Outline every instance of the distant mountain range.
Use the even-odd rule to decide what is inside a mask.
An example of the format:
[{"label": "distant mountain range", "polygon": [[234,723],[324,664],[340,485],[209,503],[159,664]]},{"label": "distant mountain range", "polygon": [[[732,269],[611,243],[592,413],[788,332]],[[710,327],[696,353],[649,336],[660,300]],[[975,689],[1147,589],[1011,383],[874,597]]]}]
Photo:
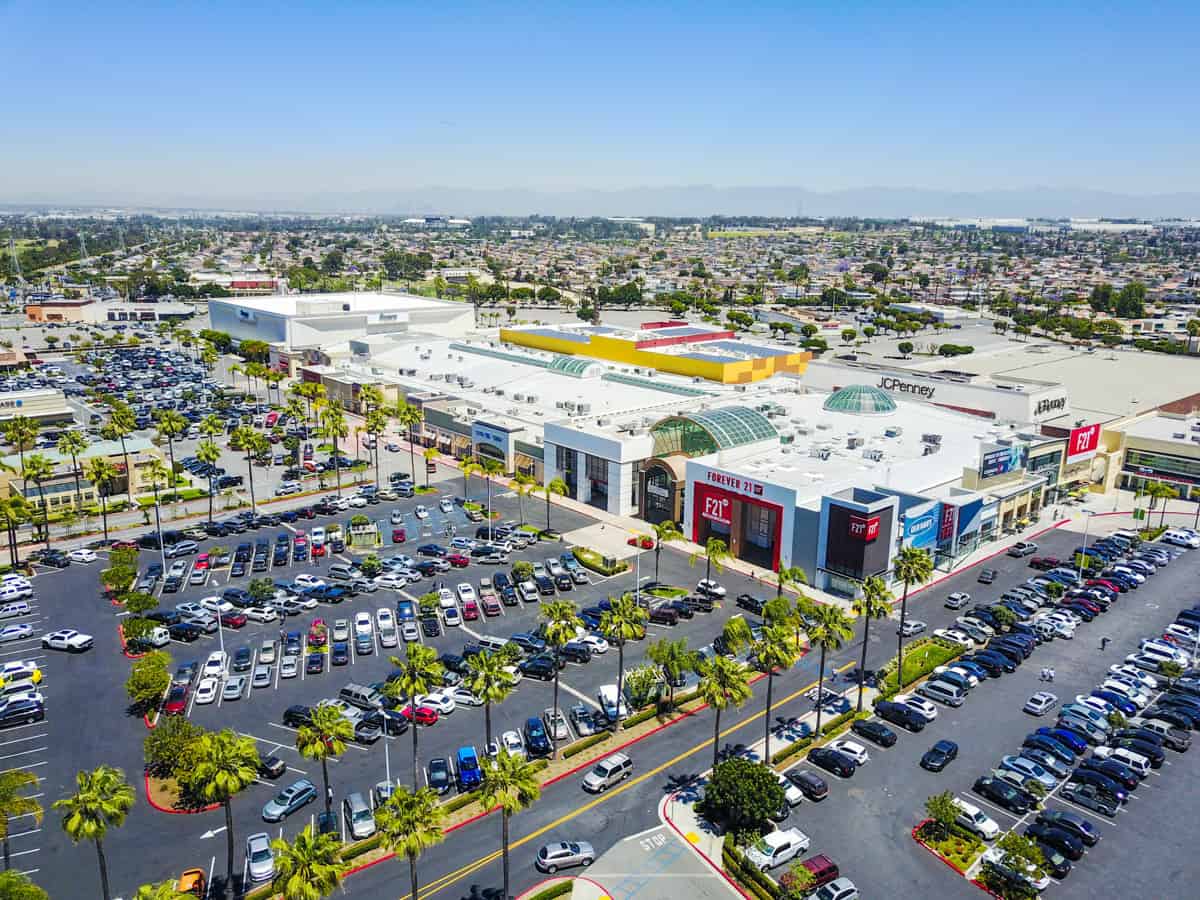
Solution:
[{"label": "distant mountain range", "polygon": [[6,205],[27,204],[108,206],[187,210],[330,213],[487,215],[622,216],[832,216],[889,218],[920,217],[1050,218],[1069,217],[1200,218],[1200,192],[1139,195],[1084,189],[1037,187],[1021,190],[957,192],[915,188],[873,187],[824,192],[795,187],[723,187],[695,185],[691,186],[632,188],[610,191],[587,189],[556,192],[521,189],[480,189],[447,187],[351,192],[255,192],[200,195],[170,192],[123,193],[116,191],[69,197],[34,193],[6,198]]}]

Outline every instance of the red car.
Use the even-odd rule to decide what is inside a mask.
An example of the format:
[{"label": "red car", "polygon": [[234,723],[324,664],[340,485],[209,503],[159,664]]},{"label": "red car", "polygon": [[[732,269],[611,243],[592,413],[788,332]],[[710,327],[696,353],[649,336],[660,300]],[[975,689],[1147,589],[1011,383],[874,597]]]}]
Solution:
[{"label": "red car", "polygon": [[484,614],[490,617],[500,615],[502,611],[501,602],[494,596],[488,595],[482,598],[482,603]]},{"label": "red car", "polygon": [[404,543],[406,540],[406,530],[403,528],[394,528],[392,531],[392,543]]},{"label": "red car", "polygon": [[1128,589],[1115,582],[1104,579],[1091,579],[1086,582],[1086,586],[1100,586],[1119,593],[1125,592]]},{"label": "red car", "polygon": [[300,518],[310,519],[314,519],[316,515],[315,511],[310,505],[296,510],[297,514]]},{"label": "red car", "polygon": [[1061,565],[1061,560],[1054,557],[1047,557],[1035,556],[1030,558],[1028,565],[1033,568],[1040,571],[1048,571]]},{"label": "red car", "polygon": [[[434,724],[438,721],[438,712],[432,708],[427,706],[418,706],[416,710],[416,721],[418,725],[426,726],[430,726]],[[412,708],[410,704],[401,710],[402,715],[409,721],[413,720]]]},{"label": "red car", "polygon": [[323,620],[318,618],[312,624],[308,633],[308,644],[311,646],[323,646],[327,643],[328,629]]},{"label": "red car", "polygon": [[307,545],[308,540],[306,532],[302,531],[297,531],[293,537],[293,544],[303,546]]},{"label": "red car", "polygon": [[195,559],[193,563],[193,569],[197,571],[207,570],[210,565],[210,558],[208,553],[200,553]]},{"label": "red car", "polygon": [[171,689],[164,704],[163,710],[164,714],[171,715],[179,715],[184,713],[186,709],[189,693],[188,685],[174,685]]},{"label": "red car", "polygon": [[463,620],[477,620],[479,617],[479,608],[475,601],[471,599],[467,599],[462,602],[461,612]]},{"label": "red car", "polygon": [[247,617],[244,613],[237,611],[233,611],[221,614],[221,626],[237,629],[245,626],[248,621]]},{"label": "red car", "polygon": [[118,540],[112,542],[111,549],[116,550],[123,549],[134,550],[139,549],[136,542]]},{"label": "red car", "polygon": [[325,545],[323,544],[314,544],[311,549],[311,555],[315,558],[324,556],[326,552]]},{"label": "red car", "polygon": [[452,566],[462,568],[468,566],[470,563],[470,558],[467,556],[460,553],[452,553],[445,557],[446,561]]}]

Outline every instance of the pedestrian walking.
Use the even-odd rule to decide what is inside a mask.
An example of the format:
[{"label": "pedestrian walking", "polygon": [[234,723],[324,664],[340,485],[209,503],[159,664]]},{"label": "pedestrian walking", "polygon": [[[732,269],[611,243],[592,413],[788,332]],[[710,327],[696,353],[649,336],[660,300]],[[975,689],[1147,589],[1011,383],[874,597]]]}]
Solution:
[{"label": "pedestrian walking", "polygon": [[1040,681],[1044,682],[1048,680],[1048,669],[1044,666],[1040,671],[1040,676],[1039,674]]},{"label": "pedestrian walking", "polygon": [[1055,677],[1055,671],[1053,667],[1048,668],[1048,681],[1052,683]]},{"label": "pedestrian walking", "polygon": [[1108,645],[1111,641],[1111,637],[1105,636],[1100,639],[1100,648],[1101,652],[1105,651]]}]

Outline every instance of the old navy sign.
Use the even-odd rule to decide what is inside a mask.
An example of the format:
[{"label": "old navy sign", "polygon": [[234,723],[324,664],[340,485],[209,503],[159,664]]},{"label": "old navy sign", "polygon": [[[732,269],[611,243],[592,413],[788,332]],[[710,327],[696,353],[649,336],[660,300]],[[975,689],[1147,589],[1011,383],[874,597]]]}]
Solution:
[{"label": "old navy sign", "polygon": [[708,482],[746,495],[757,496],[763,496],[763,485],[753,481],[715,471],[708,471],[706,477]]},{"label": "old navy sign", "polygon": [[880,515],[867,516],[851,513],[848,524],[848,535],[852,538],[865,542],[872,542],[878,537],[880,529]]},{"label": "old navy sign", "polygon": [[923,399],[929,400],[933,398],[935,391],[935,387],[906,381],[896,377],[882,376],[879,382],[878,387],[884,390],[907,394],[913,394]]},{"label": "old navy sign", "polygon": [[1067,446],[1067,462],[1075,462],[1093,454],[1097,451],[1101,428],[1101,424],[1093,424],[1074,429],[1069,434]]}]

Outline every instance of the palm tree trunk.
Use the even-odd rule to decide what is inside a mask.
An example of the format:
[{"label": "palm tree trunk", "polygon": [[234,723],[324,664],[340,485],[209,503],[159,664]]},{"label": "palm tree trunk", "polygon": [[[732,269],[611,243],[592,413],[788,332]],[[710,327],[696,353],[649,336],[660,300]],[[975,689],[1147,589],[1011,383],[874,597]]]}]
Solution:
[{"label": "palm tree trunk", "polygon": [[721,709],[715,708],[713,743],[713,769],[717,766],[719,759],[719,745]]},{"label": "palm tree trunk", "polygon": [[10,843],[7,830],[3,838],[3,849],[4,871],[8,871],[10,868]]},{"label": "palm tree trunk", "polygon": [[79,469],[76,455],[72,453],[73,473],[75,486],[76,502],[76,509],[82,509],[81,494],[80,469]]},{"label": "palm tree trunk", "polygon": [[246,458],[248,470],[248,483],[251,499],[251,510],[252,514],[256,514],[256,502],[254,488],[253,465],[253,458],[248,452]]},{"label": "palm tree trunk", "polygon": [[903,688],[902,676],[903,664],[903,657],[904,629],[906,618],[908,592],[909,588],[909,583],[905,581],[902,597],[900,621],[900,625],[898,633],[898,655],[897,674],[896,678],[898,691]]},{"label": "palm tree trunk", "polygon": [[770,751],[771,723],[772,698],[773,692],[774,670],[770,669],[767,674],[768,683],[767,684],[766,697],[764,747],[763,761],[769,765],[771,760]]},{"label": "palm tree trunk", "polygon": [[102,900],[110,900],[110,891],[107,864],[101,839],[97,838],[95,842],[98,856],[98,861],[101,880],[102,896]]},{"label": "palm tree trunk", "polygon": [[622,729],[622,723],[620,713],[620,707],[623,696],[624,664],[623,659],[623,649],[624,641],[622,639],[618,641],[618,654],[619,666],[616,703],[615,716],[616,722],[615,731],[619,733]]},{"label": "palm tree trunk", "polygon": [[175,470],[174,441],[172,437],[168,436],[168,442],[170,462],[170,476],[168,482],[168,490],[174,487]]},{"label": "palm tree trunk", "polygon": [[551,510],[550,491],[548,487],[546,489],[546,529],[549,533],[551,526]]},{"label": "palm tree trunk", "polygon": [[381,436],[375,435],[375,484],[377,491],[380,487],[380,470],[379,447],[379,437]]},{"label": "palm tree trunk", "polygon": [[419,790],[418,777],[418,726],[416,716],[415,692],[410,694],[410,710],[412,714],[411,728],[412,732],[413,754],[412,770],[413,778],[413,791]]},{"label": "palm tree trunk", "polygon": [[411,900],[418,900],[418,878],[416,864],[416,854],[409,854],[408,857],[410,868],[410,892]]},{"label": "palm tree trunk", "polygon": [[331,814],[331,809],[332,805],[327,763],[327,759],[322,757],[321,762],[324,787],[324,794],[326,814]]},{"label": "palm tree trunk", "polygon": [[225,800],[224,805],[226,824],[227,852],[227,866],[226,881],[224,887],[224,894],[227,900],[233,896],[234,837],[234,827],[232,815],[231,800]]},{"label": "palm tree trunk", "polygon": [[413,432],[410,425],[409,431],[410,455],[410,472],[415,485],[415,477],[416,473],[415,468],[415,448],[413,442]]},{"label": "palm tree trunk", "polygon": [[863,645],[858,676],[858,689],[857,712],[862,712],[865,676],[865,672],[871,616],[865,616],[864,626]]},{"label": "palm tree trunk", "polygon": [[661,540],[656,540],[655,545],[655,581],[659,582],[659,566],[661,550]]},{"label": "palm tree trunk", "polygon": [[127,491],[128,499],[131,505],[133,504],[132,483],[132,472],[129,462],[129,458],[126,446],[125,435],[121,434],[120,441],[122,449],[122,453],[126,471]]},{"label": "palm tree trunk", "polygon": [[510,875],[509,872],[509,814],[502,810],[502,855],[503,887],[504,889],[503,900],[508,900],[509,896]]},{"label": "palm tree trunk", "polygon": [[821,724],[821,718],[823,710],[823,683],[825,671],[826,659],[826,648],[822,643],[819,667],[819,675],[817,701],[817,708],[816,727],[814,733],[814,740],[820,738]]},{"label": "palm tree trunk", "polygon": [[[553,715],[556,719],[558,707],[559,691],[559,652],[557,646],[554,659],[555,663],[555,672],[552,707],[554,711]],[[551,728],[552,755],[552,759],[557,760],[559,752],[558,741]]]},{"label": "palm tree trunk", "polygon": [[[98,497],[102,518],[102,524],[104,540],[108,542],[107,505],[107,501],[108,497],[106,492],[100,491]],[[16,565],[15,560],[13,565]],[[211,511],[210,518],[211,520]]]},{"label": "palm tree trunk", "polygon": [[48,515],[48,506],[44,494],[43,482],[39,479],[37,482],[39,493],[39,499],[41,503],[43,512],[43,536],[46,551],[50,550],[50,541]]},{"label": "palm tree trunk", "polygon": [[336,435],[333,440],[334,454],[335,472],[337,496],[341,498],[340,465],[340,451]]},{"label": "palm tree trunk", "polygon": [[491,701],[485,703],[485,731],[486,743],[490,744],[492,741]]},{"label": "palm tree trunk", "polygon": [[210,472],[209,479],[209,489],[208,512],[208,519],[211,523],[213,516],[214,488],[214,477]]}]

